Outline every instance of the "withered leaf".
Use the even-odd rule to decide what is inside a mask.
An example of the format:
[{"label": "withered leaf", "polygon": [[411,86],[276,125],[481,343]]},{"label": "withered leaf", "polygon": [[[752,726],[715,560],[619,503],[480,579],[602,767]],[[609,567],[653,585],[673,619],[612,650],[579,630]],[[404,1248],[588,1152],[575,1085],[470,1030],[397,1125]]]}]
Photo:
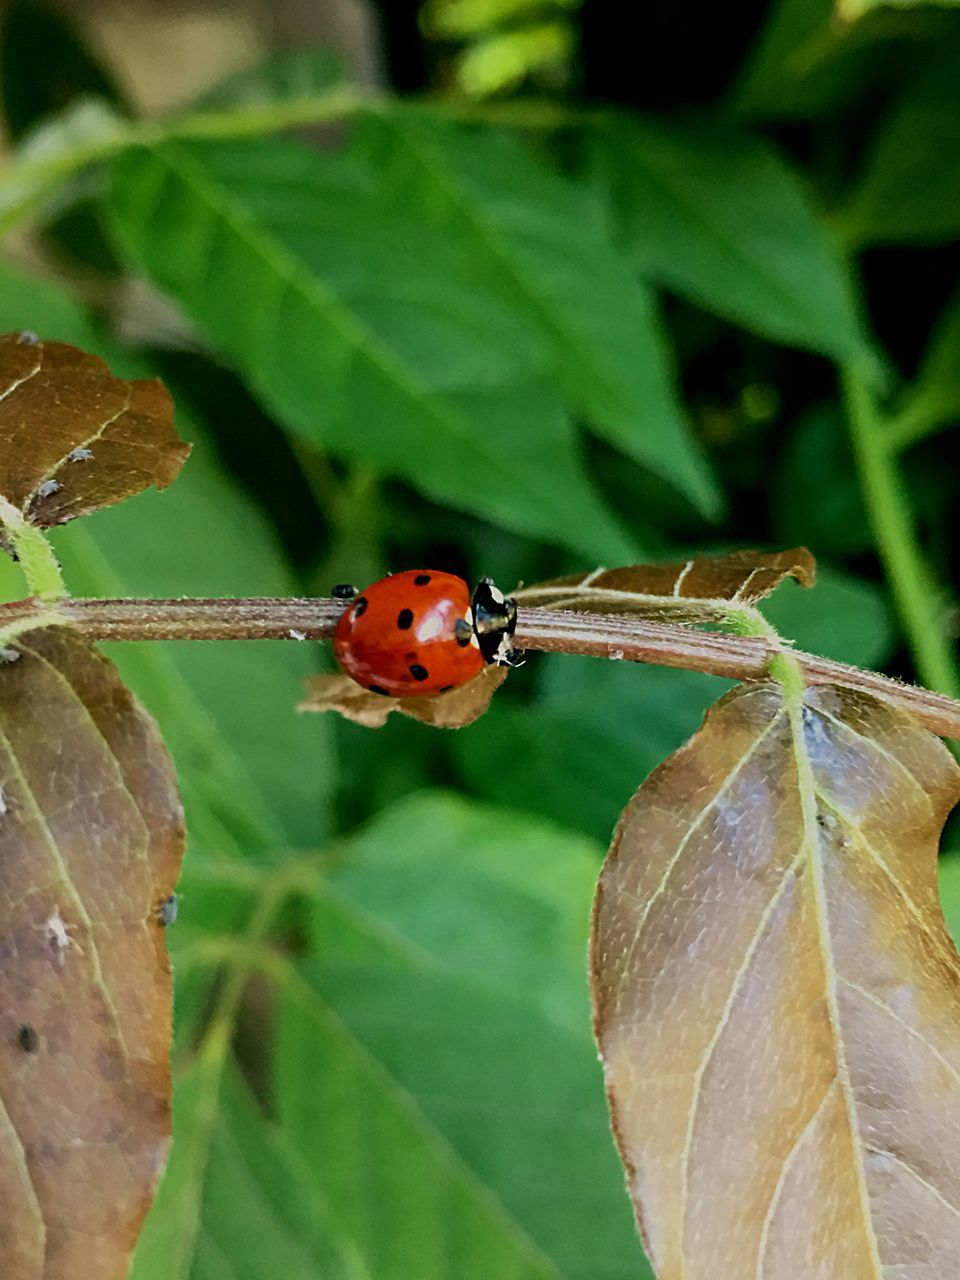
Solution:
[{"label": "withered leaf", "polygon": [[478,719],[487,709],[494,693],[507,676],[508,667],[488,666],[470,682],[447,693],[429,697],[399,699],[376,694],[363,688],[345,674],[317,675],[309,679],[307,696],[298,706],[298,710],[320,712],[334,711],[354,722],[370,728],[381,728],[394,711],[437,728],[461,728]]},{"label": "withered leaf", "polygon": [[69,629],[49,628],[17,636],[18,660],[0,665],[0,1264],[4,1280],[122,1280],[167,1154],[170,1135],[171,980],[159,907],[172,893],[183,849],[182,813],[171,765],[153,722],[123,686],[112,665]]},{"label": "withered leaf", "polygon": [[669,618],[674,621],[693,623],[717,620],[729,615],[731,604],[752,605],[768,595],[788,576],[808,588],[815,580],[815,559],[806,548],[800,547],[778,552],[737,551],[721,556],[700,556],[681,563],[630,566],[616,569],[599,569],[522,588],[515,593],[518,603],[528,607],[544,607],[584,612],[627,614],[650,620]]},{"label": "withered leaf", "polygon": [[177,476],[190,450],[174,430],[172,400],[160,381],[125,381],[112,375],[103,360],[66,344],[41,341],[29,333],[0,334],[0,494],[40,528],[57,525],[134,495],[151,486],[163,489]]},{"label": "withered leaf", "polygon": [[662,1280],[888,1280],[960,1276],[960,963],[941,916],[936,887],[937,842],[944,819],[960,794],[960,771],[941,742],[900,712],[866,695],[826,686],[786,702],[777,688],[765,685],[736,690],[713,707],[700,731],[642,785],[622,817],[598,886],[592,943],[594,1013],[614,1124],[632,1196],[654,1266]]}]

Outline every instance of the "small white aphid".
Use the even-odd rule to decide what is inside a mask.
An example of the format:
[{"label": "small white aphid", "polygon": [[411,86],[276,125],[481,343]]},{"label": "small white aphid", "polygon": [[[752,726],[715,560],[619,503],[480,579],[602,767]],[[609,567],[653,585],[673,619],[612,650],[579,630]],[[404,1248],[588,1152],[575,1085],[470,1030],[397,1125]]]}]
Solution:
[{"label": "small white aphid", "polygon": [[73,928],[62,919],[58,907],[45,923],[47,939],[59,963],[63,963],[64,954],[74,947],[81,950],[69,931]]},{"label": "small white aphid", "polygon": [[289,637],[294,640],[300,641],[304,641],[308,638],[303,631],[291,628],[288,632]]},{"label": "small white aphid", "polygon": [[83,447],[79,447],[72,450],[67,456],[68,461],[77,462],[91,460],[94,455],[90,449]]},{"label": "small white aphid", "polygon": [[20,332],[16,342],[21,345],[37,345],[40,341],[39,335],[33,331],[25,330]]},{"label": "small white aphid", "polygon": [[4,792],[2,787],[0,787],[0,817],[5,816],[9,811],[9,806]]},{"label": "small white aphid", "polygon": [[49,479],[42,482],[38,487],[36,493],[38,499],[44,499],[58,492],[62,487],[60,483],[53,479]]},{"label": "small white aphid", "polygon": [[7,664],[11,664],[19,660],[21,655],[19,650],[12,647],[0,645],[0,665]]},{"label": "small white aphid", "polygon": [[614,661],[618,661],[624,659],[624,651],[621,649],[610,649],[608,652],[608,658]]},{"label": "small white aphid", "polygon": [[179,905],[179,897],[175,892],[156,907],[156,915],[163,928],[167,928],[176,923],[178,917]]}]

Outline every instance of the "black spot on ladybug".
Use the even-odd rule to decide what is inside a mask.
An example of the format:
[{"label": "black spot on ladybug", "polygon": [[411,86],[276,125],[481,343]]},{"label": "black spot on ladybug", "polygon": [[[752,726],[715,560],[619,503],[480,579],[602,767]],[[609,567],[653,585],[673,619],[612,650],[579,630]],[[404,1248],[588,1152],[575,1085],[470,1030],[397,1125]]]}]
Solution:
[{"label": "black spot on ladybug", "polygon": [[453,684],[449,684],[442,687],[439,691],[441,693],[445,693],[453,690],[455,686]]},{"label": "black spot on ladybug", "polygon": [[353,607],[354,617],[359,618],[364,613],[368,606],[368,601],[366,597],[360,596],[355,602]]},{"label": "black spot on ladybug", "polygon": [[428,584],[431,580],[431,574],[422,573],[414,577],[413,582],[415,586],[423,586]]},{"label": "black spot on ladybug", "polygon": [[331,591],[332,597],[336,599],[352,599],[359,594],[359,588],[352,584],[335,584]]},{"label": "black spot on ladybug", "polygon": [[28,1024],[24,1024],[19,1029],[17,1037],[18,1043],[21,1049],[27,1053],[33,1053],[38,1050],[40,1043],[40,1039],[38,1034],[32,1026]]},{"label": "black spot on ladybug", "polygon": [[464,618],[458,618],[454,626],[454,634],[457,642],[461,647],[465,647],[469,645],[473,636],[473,629],[470,623]]},{"label": "black spot on ladybug", "polygon": [[397,625],[400,630],[407,630],[412,626],[413,620],[413,614],[412,610],[408,608],[404,608],[399,614],[397,620]]},{"label": "black spot on ladybug", "polygon": [[425,681],[429,676],[429,671],[423,665],[416,663],[412,663],[409,668],[410,673],[413,678],[418,681]]},{"label": "black spot on ladybug", "polygon": [[372,684],[368,686],[370,691],[383,696],[391,696],[388,690],[377,684]]}]

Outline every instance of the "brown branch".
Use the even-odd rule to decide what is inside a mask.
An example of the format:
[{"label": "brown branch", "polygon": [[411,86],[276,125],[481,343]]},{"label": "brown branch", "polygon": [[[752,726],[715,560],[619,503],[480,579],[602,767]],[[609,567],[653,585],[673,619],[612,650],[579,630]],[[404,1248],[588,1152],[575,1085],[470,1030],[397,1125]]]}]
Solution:
[{"label": "brown branch", "polygon": [[[33,620],[40,627],[51,615],[76,627],[93,639],[114,641],[180,639],[209,640],[270,639],[329,640],[345,604],[328,598],[167,599],[67,599],[52,605],[33,599],[0,605],[0,630]],[[764,639],[701,631],[680,625],[644,621],[627,617],[520,607],[515,640],[521,649],[559,652],[648,663],[699,671],[737,680],[757,681],[767,677],[769,662],[779,650]],[[873,672],[790,649],[810,684],[836,684],[874,694],[912,715],[937,735],[960,739],[960,702]]]}]

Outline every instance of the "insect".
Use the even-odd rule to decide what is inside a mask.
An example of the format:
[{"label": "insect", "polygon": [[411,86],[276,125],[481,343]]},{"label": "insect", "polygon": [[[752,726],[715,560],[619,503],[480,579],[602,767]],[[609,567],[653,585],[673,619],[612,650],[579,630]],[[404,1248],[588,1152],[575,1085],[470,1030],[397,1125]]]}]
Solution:
[{"label": "insect", "polygon": [[431,570],[412,570],[385,577],[358,593],[356,588],[344,585],[333,588],[333,597],[352,601],[339,620],[333,643],[335,656],[342,669],[360,685],[376,693],[395,697],[430,696],[443,693],[469,682],[489,664],[514,665],[519,661],[510,641],[516,624],[516,604],[485,577],[471,595],[467,582],[455,575]]},{"label": "insect", "polygon": [[155,909],[155,914],[163,928],[168,928],[177,922],[179,910],[179,896],[174,892],[158,905]]}]

